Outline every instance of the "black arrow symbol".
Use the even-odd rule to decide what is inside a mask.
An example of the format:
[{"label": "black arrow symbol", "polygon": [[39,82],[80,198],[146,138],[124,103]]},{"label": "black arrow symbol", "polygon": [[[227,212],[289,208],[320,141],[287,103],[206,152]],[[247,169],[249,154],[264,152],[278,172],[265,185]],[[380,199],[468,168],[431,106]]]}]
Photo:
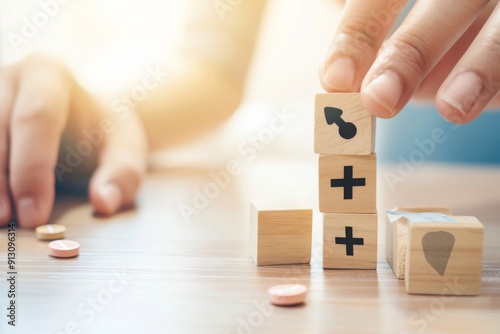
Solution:
[{"label": "black arrow symbol", "polygon": [[352,139],[356,135],[357,131],[356,126],[352,123],[344,121],[341,116],[343,113],[342,109],[332,107],[325,107],[324,110],[326,121],[328,125],[336,124],[339,128],[339,134],[342,138],[347,139]]}]

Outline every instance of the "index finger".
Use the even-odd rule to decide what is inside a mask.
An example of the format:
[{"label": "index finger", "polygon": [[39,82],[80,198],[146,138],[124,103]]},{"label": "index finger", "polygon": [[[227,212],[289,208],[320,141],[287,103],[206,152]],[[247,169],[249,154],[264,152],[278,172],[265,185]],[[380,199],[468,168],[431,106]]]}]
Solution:
[{"label": "index finger", "polygon": [[324,89],[329,92],[342,91],[359,91],[364,77],[373,63],[384,40],[408,0],[348,0],[345,5],[340,22],[321,70],[320,75],[320,80]]}]

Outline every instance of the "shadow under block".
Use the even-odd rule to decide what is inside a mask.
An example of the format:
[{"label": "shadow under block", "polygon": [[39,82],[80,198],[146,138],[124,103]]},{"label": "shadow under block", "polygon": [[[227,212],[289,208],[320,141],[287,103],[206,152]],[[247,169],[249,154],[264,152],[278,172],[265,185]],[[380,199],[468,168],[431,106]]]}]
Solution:
[{"label": "shadow under block", "polygon": [[411,220],[408,224],[407,253],[405,273],[406,292],[414,294],[467,295],[478,295],[480,291],[482,268],[483,237],[484,231],[483,225],[474,217],[460,216],[451,216],[456,222],[415,222]]},{"label": "shadow under block", "polygon": [[324,93],[322,94],[317,94],[315,100],[315,125],[314,148],[315,153],[329,155],[339,154],[348,155],[368,155],[374,152],[375,118],[365,110],[361,102],[361,98],[359,93]]},{"label": "shadow under block", "polygon": [[[408,234],[408,220],[401,216],[395,216],[387,214],[386,227],[386,258],[398,279],[404,279],[406,259],[406,238]],[[433,212],[440,213],[447,215],[451,215],[449,208],[425,207],[403,207],[401,208],[397,207],[390,211],[416,213]]]},{"label": "shadow under block", "polygon": [[273,201],[269,202],[252,202],[250,210],[250,237],[251,257],[257,265],[303,264],[310,263],[311,253],[312,231],[312,209],[308,208],[301,204],[291,201]]},{"label": "shadow under block", "polygon": [[323,217],[323,268],[328,269],[376,269],[377,261],[377,236],[378,218],[377,214],[343,214],[325,213]]},{"label": "shadow under block", "polygon": [[376,154],[369,155],[320,155],[319,160],[319,207],[321,212],[328,213],[376,213]]}]

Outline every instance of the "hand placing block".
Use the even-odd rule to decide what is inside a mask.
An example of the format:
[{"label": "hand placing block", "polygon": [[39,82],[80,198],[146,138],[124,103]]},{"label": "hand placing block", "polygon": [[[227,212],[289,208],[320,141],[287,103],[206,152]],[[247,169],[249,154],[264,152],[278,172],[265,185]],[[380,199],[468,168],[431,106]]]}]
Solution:
[{"label": "hand placing block", "polygon": [[405,276],[406,289],[408,293],[421,294],[460,295],[478,295],[480,291],[480,286],[482,270],[483,226],[475,217],[459,216],[448,216],[448,218],[430,222],[426,219],[419,219],[416,215],[408,218],[408,229]]},{"label": "hand placing block", "polygon": [[323,268],[334,269],[375,269],[377,262],[377,214],[341,214],[325,213],[323,217]]},{"label": "hand placing block", "polygon": [[331,93],[329,94],[317,94],[315,101],[315,132],[314,149],[315,153],[329,155],[337,154],[348,155],[368,155],[372,153],[374,149],[375,121],[374,117],[366,111],[361,102],[360,93]]},{"label": "hand placing block", "polygon": [[[386,257],[395,274],[398,279],[404,279],[406,259],[406,247],[407,243],[406,239],[408,235],[408,220],[404,216],[392,214],[388,211],[387,215],[386,230]],[[448,208],[427,208],[423,207],[421,208],[395,208],[390,212],[425,213],[425,212],[432,213],[441,213],[447,215],[451,214]]]},{"label": "hand placing block", "polygon": [[251,204],[250,233],[250,238],[251,256],[257,265],[301,264],[310,263],[311,253],[312,231],[312,210],[299,203],[291,201],[278,201],[274,202],[254,202]]},{"label": "hand placing block", "polygon": [[376,155],[372,154],[367,156],[359,155],[348,156],[342,155],[321,155],[319,158],[319,206],[321,212],[330,213],[376,213]]}]

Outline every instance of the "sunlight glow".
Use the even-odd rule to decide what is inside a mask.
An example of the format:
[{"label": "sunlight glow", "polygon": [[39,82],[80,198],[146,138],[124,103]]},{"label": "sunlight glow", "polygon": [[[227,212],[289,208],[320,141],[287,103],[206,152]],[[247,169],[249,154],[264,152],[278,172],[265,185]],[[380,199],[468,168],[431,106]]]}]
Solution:
[{"label": "sunlight glow", "polygon": [[[107,88],[119,89],[130,84],[134,79],[143,75],[144,67],[161,63],[168,64],[170,58],[174,55],[189,9],[190,1],[162,0],[108,0],[104,1],[94,0],[73,0],[64,5],[58,4],[56,0],[28,0],[18,1],[0,0],[2,27],[2,60],[9,62],[15,61],[29,53],[36,51],[52,54],[65,61],[74,71],[79,79],[88,87],[106,93]],[[22,37],[22,43],[16,47],[11,43],[14,35]],[[26,38],[26,32],[33,33]],[[51,4],[45,7],[41,3]],[[45,23],[44,17],[48,18]]]}]

